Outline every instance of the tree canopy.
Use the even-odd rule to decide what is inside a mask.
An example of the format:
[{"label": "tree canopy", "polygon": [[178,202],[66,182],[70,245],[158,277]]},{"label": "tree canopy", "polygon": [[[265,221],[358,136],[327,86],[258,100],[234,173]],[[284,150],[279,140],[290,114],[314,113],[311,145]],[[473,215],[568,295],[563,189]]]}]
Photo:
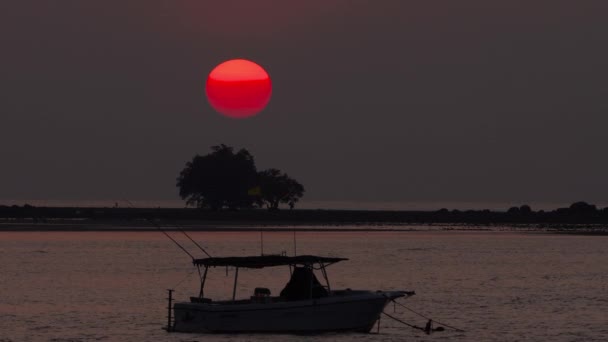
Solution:
[{"label": "tree canopy", "polygon": [[225,207],[232,209],[252,206],[253,198],[248,194],[248,190],[256,185],[257,173],[253,157],[247,150],[242,149],[235,153],[233,148],[222,144],[211,148],[212,152],[204,156],[196,155],[181,172],[177,180],[177,186],[180,190],[179,194],[182,199],[186,200],[188,205],[195,205],[200,208],[210,208],[216,210]]},{"label": "tree canopy", "polygon": [[260,193],[258,203],[263,205],[265,204],[268,209],[277,210],[280,203],[287,204],[292,208],[304,194],[304,187],[299,183],[277,169],[269,169],[258,173],[258,184],[260,188]]},{"label": "tree canopy", "polygon": [[212,152],[204,156],[196,155],[185,167],[180,173],[177,179],[177,185],[180,197],[189,205],[216,210],[224,208],[234,209],[251,207],[255,205],[265,206],[269,209],[278,210],[280,203],[287,204],[292,208],[304,194],[304,187],[298,182],[279,170],[272,168],[258,173],[253,156],[244,148],[235,153],[233,148],[223,144],[211,147]]}]

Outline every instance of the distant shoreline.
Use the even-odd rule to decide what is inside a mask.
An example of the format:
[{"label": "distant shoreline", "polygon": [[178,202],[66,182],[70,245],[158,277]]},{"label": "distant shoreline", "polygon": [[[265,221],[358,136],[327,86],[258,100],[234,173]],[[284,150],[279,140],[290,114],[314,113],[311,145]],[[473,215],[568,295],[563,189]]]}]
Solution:
[{"label": "distant shoreline", "polygon": [[535,212],[523,206],[506,212],[480,210],[396,211],[352,210],[288,210],[270,211],[262,209],[251,209],[235,211],[212,211],[189,208],[90,208],[66,207],[0,206],[0,231],[156,231],[158,225],[167,230],[208,231],[334,231],[338,232],[353,231],[493,231],[507,230],[516,231],[591,234],[602,235],[608,233],[608,209],[599,210],[583,201],[569,207],[547,212],[541,211]]},{"label": "distant shoreline", "polygon": [[0,219],[0,232],[153,232],[161,229],[167,231],[212,232],[257,232],[261,231],[276,232],[430,232],[503,232],[591,235],[608,235],[608,224],[562,223],[518,223],[496,222],[477,223],[463,222],[406,222],[340,221],[304,220],[300,218],[296,220],[247,220],[242,216],[240,220],[195,219],[183,220],[161,219],[112,219],[96,218],[58,219],[8,218]]},{"label": "distant shoreline", "polygon": [[[473,226],[426,228],[419,226],[415,228],[406,226],[402,227],[357,228],[315,227],[281,227],[253,226],[244,227],[226,226],[204,227],[185,227],[180,228],[162,225],[161,230],[169,232],[175,231],[198,232],[274,232],[283,233],[287,232],[324,233],[383,232],[416,233],[507,233],[534,234],[550,234],[596,236],[608,236],[608,227],[589,229],[585,227],[551,228],[540,229],[532,227],[525,228],[505,226],[488,228]],[[72,226],[51,224],[15,225],[0,223],[0,233],[19,232],[25,233],[48,232],[80,232],[89,233],[112,232],[127,232],[131,233],[144,232],[158,232],[160,228],[152,227],[131,227],[127,226],[121,227],[113,225],[96,225]]]}]

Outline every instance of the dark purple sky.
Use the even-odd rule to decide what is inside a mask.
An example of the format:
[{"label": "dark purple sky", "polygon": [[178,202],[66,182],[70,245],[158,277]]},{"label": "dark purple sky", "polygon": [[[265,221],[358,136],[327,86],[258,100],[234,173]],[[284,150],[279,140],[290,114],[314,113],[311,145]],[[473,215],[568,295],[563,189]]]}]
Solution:
[{"label": "dark purple sky", "polygon": [[[222,143],[251,150],[259,168],[278,167],[306,185],[306,199],[364,201],[511,201],[515,203],[550,201],[608,201],[608,0],[471,1],[339,0],[294,1],[278,0],[189,1],[121,0],[57,1],[22,0],[0,2],[0,156],[0,199],[177,199],[175,179],[184,164],[196,153],[207,154],[211,145]],[[211,69],[225,59],[250,58],[265,67],[273,79],[273,97],[267,110],[254,119],[238,121],[221,117],[210,109],[204,95],[204,80]]]}]

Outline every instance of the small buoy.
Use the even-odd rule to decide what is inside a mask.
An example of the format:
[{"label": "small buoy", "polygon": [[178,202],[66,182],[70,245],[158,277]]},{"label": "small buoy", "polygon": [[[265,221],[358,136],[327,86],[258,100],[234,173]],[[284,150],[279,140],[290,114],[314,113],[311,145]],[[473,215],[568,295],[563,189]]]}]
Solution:
[{"label": "small buoy", "polygon": [[430,334],[433,330],[432,324],[432,320],[429,319],[424,329],[424,330],[426,334]]}]

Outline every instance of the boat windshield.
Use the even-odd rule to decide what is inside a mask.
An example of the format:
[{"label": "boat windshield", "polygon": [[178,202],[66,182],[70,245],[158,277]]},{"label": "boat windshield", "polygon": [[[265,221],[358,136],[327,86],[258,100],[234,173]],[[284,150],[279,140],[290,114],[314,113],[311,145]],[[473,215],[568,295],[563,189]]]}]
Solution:
[{"label": "boat windshield", "polygon": [[296,267],[293,271],[292,275],[289,281],[279,295],[289,301],[323,297],[328,296],[328,290],[318,281],[311,268],[305,267]]}]

